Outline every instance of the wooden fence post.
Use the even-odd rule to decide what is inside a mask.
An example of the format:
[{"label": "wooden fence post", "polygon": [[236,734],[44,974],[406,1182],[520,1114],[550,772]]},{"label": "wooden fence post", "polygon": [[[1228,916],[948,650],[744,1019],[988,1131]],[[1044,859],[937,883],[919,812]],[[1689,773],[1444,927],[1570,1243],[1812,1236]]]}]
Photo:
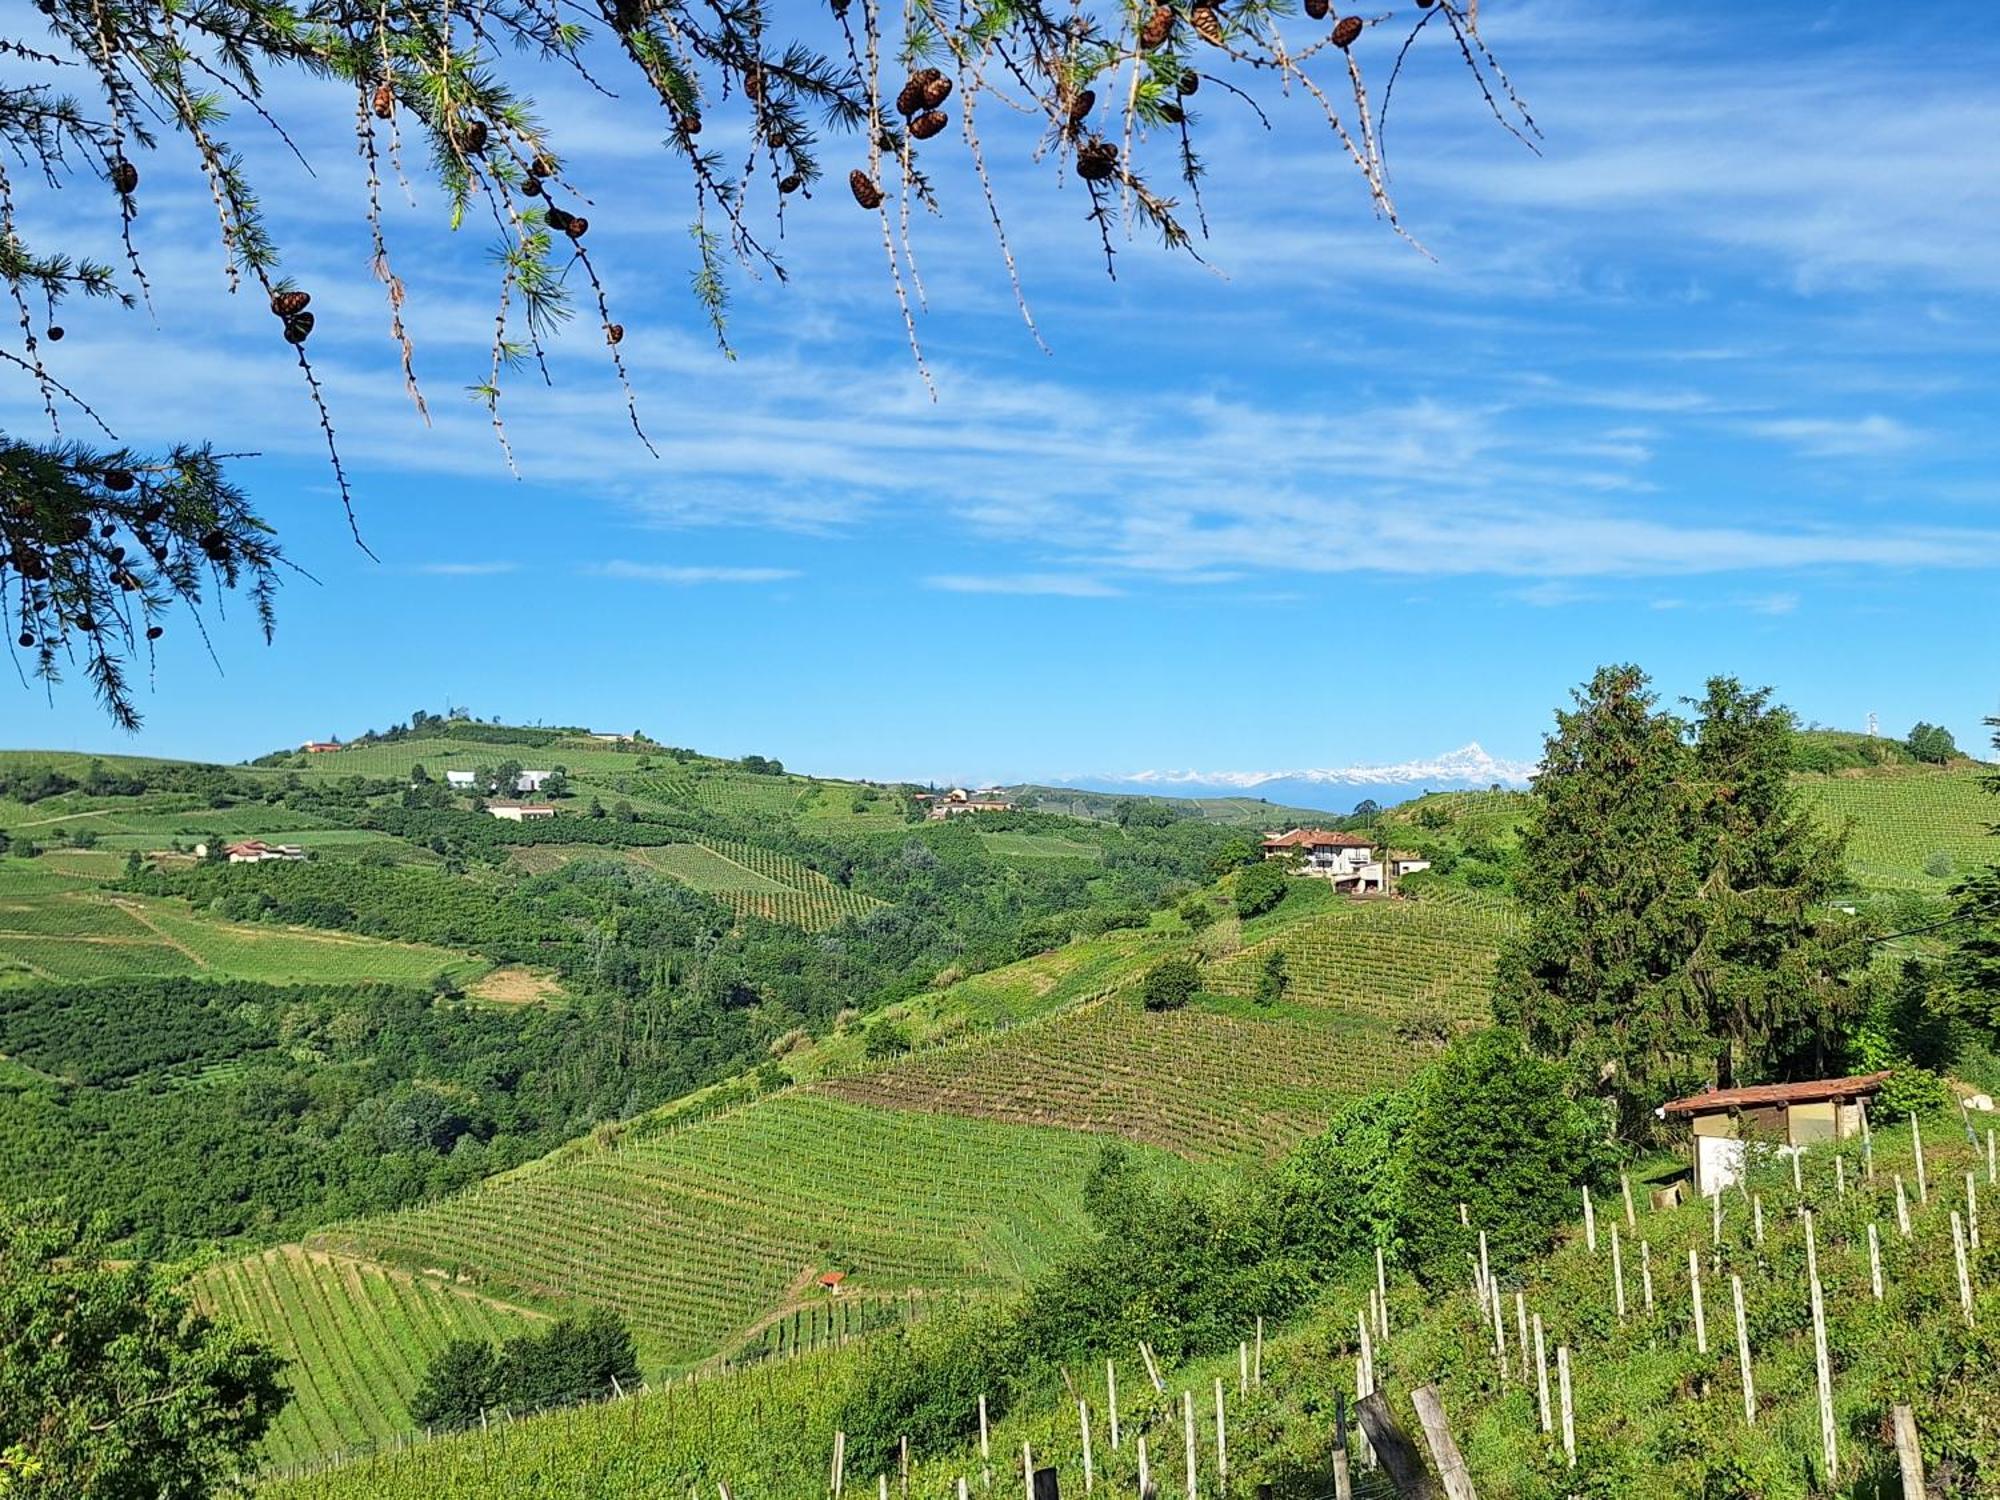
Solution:
[{"label": "wooden fence post", "polygon": [[1354,1500],[1348,1453],[1346,1400],[1344,1391],[1336,1387],[1336,1424],[1333,1468],[1335,1500]]},{"label": "wooden fence post", "polygon": [[1874,1298],[1878,1303],[1882,1301],[1884,1296],[1878,1231],[1875,1222],[1871,1220],[1867,1227],[1871,1280],[1871,1288]]},{"label": "wooden fence post", "polygon": [[1384,1253],[1379,1243],[1375,1249],[1376,1273],[1380,1319],[1378,1331],[1383,1338],[1387,1338],[1390,1331],[1389,1327]]},{"label": "wooden fence post", "polygon": [[1893,1406],[1893,1428],[1899,1463],[1904,1500],[1923,1500],[1927,1494],[1920,1446],[1912,1407],[1904,1402]]},{"label": "wooden fence post", "polygon": [[1919,1121],[1915,1113],[1911,1112],[1909,1116],[1913,1134],[1914,1155],[1918,1187],[1919,1203],[1928,1204],[1927,1174]]},{"label": "wooden fence post", "polygon": [[1107,1403],[1110,1444],[1114,1452],[1120,1445],[1119,1413],[1114,1360],[1106,1358]]},{"label": "wooden fence post", "polygon": [[1228,1470],[1226,1425],[1223,1384],[1219,1376],[1214,1383],[1214,1412],[1218,1493],[1226,1493]]},{"label": "wooden fence post", "polygon": [[1090,1495],[1094,1489],[1094,1458],[1087,1402],[1080,1397],[1078,1403],[1085,1494]]},{"label": "wooden fence post", "polygon": [[1194,1415],[1191,1392],[1184,1390],[1182,1403],[1184,1423],[1186,1493],[1189,1500],[1197,1500],[1198,1492],[1197,1454]]},{"label": "wooden fence post", "polygon": [[1394,1419],[1384,1395],[1378,1390],[1357,1403],[1357,1415],[1373,1451],[1401,1500],[1434,1500],[1435,1490],[1414,1445]]},{"label": "wooden fence post", "polygon": [[1831,1385],[1830,1366],[1822,1285],[1818,1276],[1815,1238],[1811,1213],[1807,1211],[1806,1222],[1809,1268],[1809,1287],[1814,1334],[1816,1379],[1826,1485],[1830,1493],[1838,1482],[1838,1453]]},{"label": "wooden fence post", "polygon": [[1698,1252],[1690,1246],[1688,1254],[1692,1309],[1698,1353],[1704,1355],[1708,1353],[1707,1335],[1700,1277]]},{"label": "wooden fence post", "polygon": [[1451,1431],[1435,1386],[1425,1385],[1412,1390],[1412,1398],[1422,1431],[1448,1500],[1477,1500],[1477,1494]]},{"label": "wooden fence post", "polygon": [[1541,1316],[1538,1312],[1533,1315],[1533,1325],[1538,1413],[1541,1431],[1545,1434],[1552,1432],[1552,1419],[1543,1328]]},{"label": "wooden fence post", "polygon": [[1594,1254],[1597,1249],[1597,1239],[1593,1203],[1587,1183],[1582,1189],[1583,1214],[1587,1249]]},{"label": "wooden fence post", "polygon": [[1141,1500],[1153,1500],[1155,1492],[1151,1477],[1145,1436],[1142,1432],[1136,1439],[1136,1452],[1138,1467],[1138,1478]]},{"label": "wooden fence post", "polygon": [[1569,1467],[1574,1468],[1576,1461],[1576,1451],[1569,1348],[1565,1345],[1559,1345],[1557,1352],[1557,1361],[1563,1444]]},{"label": "wooden fence post", "polygon": [[1740,1275],[1732,1274],[1731,1278],[1740,1371],[1742,1382],[1746,1425],[1754,1425],[1755,1400],[1750,1351],[1748,1346],[1747,1323]]},{"label": "wooden fence post", "polygon": [[1023,1469],[1024,1491],[1025,1500],[1035,1500],[1034,1465],[1030,1441],[1023,1440],[1021,1451]]}]

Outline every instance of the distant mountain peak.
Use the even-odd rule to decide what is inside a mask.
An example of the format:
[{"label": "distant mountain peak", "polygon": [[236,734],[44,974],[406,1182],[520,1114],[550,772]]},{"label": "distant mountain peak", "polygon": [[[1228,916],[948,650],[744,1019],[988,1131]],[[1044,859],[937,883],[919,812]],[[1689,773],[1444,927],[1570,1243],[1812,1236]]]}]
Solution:
[{"label": "distant mountain peak", "polygon": [[1385,765],[1257,771],[1145,770],[1116,779],[1136,785],[1178,788],[1193,786],[1228,787],[1249,791],[1279,782],[1398,787],[1444,784],[1524,786],[1537,769],[1533,762],[1505,760],[1492,755],[1475,741],[1435,757]]}]

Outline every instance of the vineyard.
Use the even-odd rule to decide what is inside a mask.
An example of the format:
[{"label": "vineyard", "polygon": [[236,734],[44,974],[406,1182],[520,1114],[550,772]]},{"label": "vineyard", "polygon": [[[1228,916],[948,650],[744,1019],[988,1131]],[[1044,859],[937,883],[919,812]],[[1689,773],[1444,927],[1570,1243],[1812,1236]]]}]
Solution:
[{"label": "vineyard", "polygon": [[777,1095],[720,1116],[647,1134],[644,1121],[607,1144],[588,1143],[438,1204],[319,1236],[326,1246],[411,1268],[441,1267],[500,1297],[553,1307],[576,1299],[612,1306],[632,1325],[649,1368],[697,1362],[767,1317],[819,1295],[812,1280],[825,1269],[846,1271],[853,1294],[1017,1285],[1086,1232],[1078,1187],[1097,1147],[1077,1134],[931,1115],[896,1114],[810,1092]]},{"label": "vineyard", "polygon": [[532,873],[545,873],[573,861],[621,861],[649,870],[715,897],[739,913],[819,932],[877,909],[884,903],[840,885],[795,858],[751,844],[719,839],[649,846],[620,850],[597,845],[536,845],[515,849],[509,863]]},{"label": "vineyard", "polygon": [[1942,893],[1954,880],[2000,858],[2000,842],[1992,838],[1990,828],[2000,816],[2000,801],[1981,786],[1985,771],[1978,768],[1900,768],[1892,771],[1801,779],[1807,798],[1823,821],[1835,826],[1854,820],[1846,860],[1858,885]]},{"label": "vineyard", "polygon": [[194,1283],[201,1308],[260,1334],[292,1362],[287,1373],[294,1394],[265,1443],[264,1453],[274,1465],[292,1464],[381,1441],[409,1431],[408,1402],[432,1356],[452,1337],[503,1338],[533,1325],[535,1315],[455,1290],[431,1277],[403,1275],[338,1257],[286,1247],[215,1265]]},{"label": "vineyard", "polygon": [[1489,998],[1499,947],[1516,919],[1504,901],[1445,903],[1380,901],[1350,904],[1259,941],[1206,971],[1205,986],[1214,992],[1243,996],[1253,995],[1270,952],[1284,952],[1290,984],[1286,999],[1291,1003],[1394,1022],[1477,1024],[1490,1018]]},{"label": "vineyard", "polygon": [[979,837],[990,853],[1001,858],[1034,859],[1079,859],[1098,863],[1102,857],[1102,851],[1098,846],[1047,834],[1035,834],[1013,831],[981,832]]},{"label": "vineyard", "polygon": [[1074,1009],[994,1037],[920,1053],[889,1067],[831,1080],[820,1086],[837,1097],[898,1109],[977,1117],[1119,1135],[1199,1161],[1266,1159],[1322,1125],[1339,1100],[1403,1081],[1422,1059],[1385,1024],[1368,1020],[1313,1021],[1249,1018],[1199,1003],[1177,1011],[1148,1014],[1128,995]]}]

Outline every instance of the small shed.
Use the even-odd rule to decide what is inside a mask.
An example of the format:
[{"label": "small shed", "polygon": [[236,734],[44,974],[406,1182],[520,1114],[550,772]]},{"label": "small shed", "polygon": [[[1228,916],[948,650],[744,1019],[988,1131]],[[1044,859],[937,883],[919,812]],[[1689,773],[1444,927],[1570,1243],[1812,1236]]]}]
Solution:
[{"label": "small shed", "polygon": [[830,1270],[821,1274],[817,1279],[818,1285],[830,1295],[839,1295],[846,1277],[844,1272],[836,1270]]},{"label": "small shed", "polygon": [[1892,1074],[1881,1071],[1841,1078],[1708,1090],[1666,1103],[1655,1112],[1662,1119],[1687,1121],[1692,1131],[1695,1185],[1702,1196],[1713,1196],[1742,1180],[1748,1147],[1754,1142],[1781,1152],[1798,1152],[1813,1143],[1851,1138],[1861,1132],[1867,1101],[1876,1095]]}]

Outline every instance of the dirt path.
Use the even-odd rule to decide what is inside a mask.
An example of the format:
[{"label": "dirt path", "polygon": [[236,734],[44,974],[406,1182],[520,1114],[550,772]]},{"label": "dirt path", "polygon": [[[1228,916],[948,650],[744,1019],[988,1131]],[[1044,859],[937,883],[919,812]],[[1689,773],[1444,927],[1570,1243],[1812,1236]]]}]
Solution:
[{"label": "dirt path", "polygon": [[164,944],[185,956],[200,970],[208,971],[212,966],[198,953],[181,942],[156,923],[139,904],[114,900],[109,903],[116,908],[125,912],[155,935]]}]

